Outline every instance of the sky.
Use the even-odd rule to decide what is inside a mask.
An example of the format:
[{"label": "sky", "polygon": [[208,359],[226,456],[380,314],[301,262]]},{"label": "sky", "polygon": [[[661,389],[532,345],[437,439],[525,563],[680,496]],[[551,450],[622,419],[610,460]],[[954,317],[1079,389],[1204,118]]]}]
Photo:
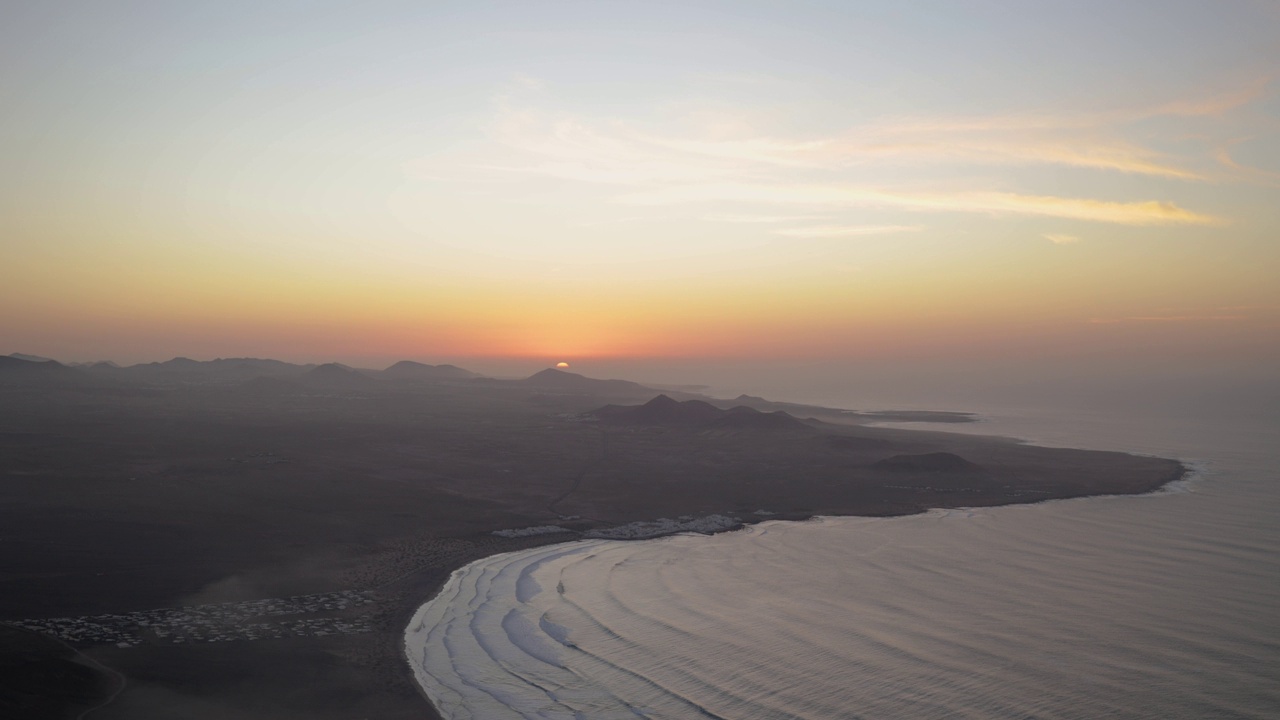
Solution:
[{"label": "sky", "polygon": [[75,361],[253,356],[380,367],[404,358],[516,373],[564,361],[587,374],[697,380],[776,372],[938,374],[943,367],[1031,377],[1037,373],[1159,369],[1266,376],[1280,361],[1280,9],[1276,2],[679,2],[607,3],[234,2],[5,3],[0,15],[0,349]]}]

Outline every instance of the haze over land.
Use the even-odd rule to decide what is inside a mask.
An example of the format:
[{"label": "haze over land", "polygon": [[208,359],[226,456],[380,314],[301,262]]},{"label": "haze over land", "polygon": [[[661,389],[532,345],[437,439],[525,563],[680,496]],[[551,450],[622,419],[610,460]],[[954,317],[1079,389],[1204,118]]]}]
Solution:
[{"label": "haze over land", "polygon": [[[576,539],[720,530],[766,518],[902,515],[1095,495],[1142,494],[1183,475],[1177,443],[1078,449],[1075,437],[1129,438],[1109,428],[1144,426],[1152,417],[1195,438],[1271,436],[1280,419],[1280,5],[1269,2],[9,2],[0,7],[0,716],[417,718],[429,713],[403,657],[402,630],[419,605],[461,565],[492,555]],[[1160,529],[1133,546],[1231,552],[1249,577],[1276,572],[1249,553],[1276,542],[1241,531],[1265,523],[1234,510],[1274,507],[1262,456],[1236,464],[1248,490],[1216,506],[1203,546]],[[1061,435],[1063,448],[981,436],[982,422],[1001,417],[1088,418],[1104,431]],[[1131,599],[1160,584],[1162,574],[1115,573],[1138,581]],[[1275,607],[1263,591],[1245,588],[1238,607]],[[1077,545],[1048,542],[1041,550],[1075,558]],[[1194,444],[1235,459],[1230,441]]]},{"label": "haze over land", "polygon": [[642,538],[684,531],[715,532],[768,518],[805,519],[818,515],[904,516],[937,507],[976,507],[1115,493],[1146,493],[1184,476],[1177,461],[1112,452],[1034,447],[1005,439],[873,427],[875,423],[924,420],[960,426],[975,419],[963,413],[861,412],[774,402],[752,395],[726,399],[548,368],[518,379],[488,378],[459,367],[400,362],[380,370],[246,358],[73,366],[27,354],[0,357],[0,583],[9,589],[0,599],[0,711],[21,716],[72,717],[91,707],[100,717],[229,717],[269,705],[273,717],[421,717],[427,712],[403,656],[402,632],[413,610],[458,566],[486,555],[579,538]]}]

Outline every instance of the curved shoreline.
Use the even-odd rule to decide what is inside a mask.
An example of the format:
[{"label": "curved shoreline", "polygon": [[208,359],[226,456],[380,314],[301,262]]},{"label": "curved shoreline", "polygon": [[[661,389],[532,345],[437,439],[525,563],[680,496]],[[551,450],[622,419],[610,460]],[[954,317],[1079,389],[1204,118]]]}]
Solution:
[{"label": "curved shoreline", "polygon": [[[1129,497],[1157,496],[1176,483],[1193,480],[1203,471],[1193,462],[1146,455],[1145,457],[1174,463],[1177,467],[1158,482],[1139,490],[1059,496],[983,505],[949,505],[925,508],[910,512],[883,514],[816,514],[800,517],[759,516],[749,519],[733,518],[737,522],[731,526],[700,532],[678,529],[642,537],[588,537],[583,533],[576,533],[578,537],[568,539],[534,535],[520,538],[529,544],[522,548],[503,551],[471,560],[451,570],[446,578],[423,600],[409,612],[399,614],[408,619],[399,638],[402,659],[419,693],[427,702],[434,717],[444,719],[445,715],[430,695],[420,675],[420,668],[413,660],[410,644],[412,634],[424,631],[422,624],[433,604],[454,582],[460,582],[467,569],[478,563],[490,563],[503,556],[527,553],[540,548],[595,542],[633,542],[652,541],[676,535],[703,535],[707,536],[739,531],[764,522],[800,523],[828,517],[837,518],[901,518],[917,516],[937,511],[1038,505],[1053,501]],[[1118,453],[1123,455],[1142,456],[1136,453]]]}]

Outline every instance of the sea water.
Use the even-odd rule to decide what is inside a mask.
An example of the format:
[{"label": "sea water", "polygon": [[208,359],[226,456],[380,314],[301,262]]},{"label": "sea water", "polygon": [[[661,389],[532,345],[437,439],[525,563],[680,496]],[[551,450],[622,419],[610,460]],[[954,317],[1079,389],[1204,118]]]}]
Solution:
[{"label": "sea water", "polygon": [[1191,478],[1151,495],[1093,498],[981,509],[938,510],[901,519],[825,518],[800,523],[768,522],[717,536],[676,536],[641,542],[582,541],[486,558],[456,572],[442,592],[421,608],[405,634],[408,660],[432,702],[446,718],[1050,718],[1280,718],[1280,433],[1274,424],[1199,420],[1193,417],[1122,418],[1114,414],[991,414],[981,423],[949,429],[1027,438],[1042,444],[1131,451],[1181,459],[1196,470]]}]

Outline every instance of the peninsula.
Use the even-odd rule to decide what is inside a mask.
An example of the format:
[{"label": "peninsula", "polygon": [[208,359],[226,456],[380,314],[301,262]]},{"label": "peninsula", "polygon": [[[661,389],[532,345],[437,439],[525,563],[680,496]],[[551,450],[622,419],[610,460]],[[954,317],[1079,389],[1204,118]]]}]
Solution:
[{"label": "peninsula", "polygon": [[1148,492],[1184,474],[1176,461],[1111,452],[1036,447],[1007,439],[873,426],[885,421],[964,422],[965,414],[867,411],[800,406],[746,396],[726,400],[548,369],[523,379],[489,379],[456,367],[401,362],[383,371],[251,359],[187,360],[123,367],[107,363],[74,367],[33,357],[0,357],[0,693],[0,716],[73,718],[93,708],[93,720],[137,717],[420,718],[432,715],[400,654],[408,617],[462,564],[495,553],[583,537],[638,538],[673,532],[722,530],[765,519],[802,519],[818,515],[905,515],[936,507],[987,506],[1091,495]]}]

